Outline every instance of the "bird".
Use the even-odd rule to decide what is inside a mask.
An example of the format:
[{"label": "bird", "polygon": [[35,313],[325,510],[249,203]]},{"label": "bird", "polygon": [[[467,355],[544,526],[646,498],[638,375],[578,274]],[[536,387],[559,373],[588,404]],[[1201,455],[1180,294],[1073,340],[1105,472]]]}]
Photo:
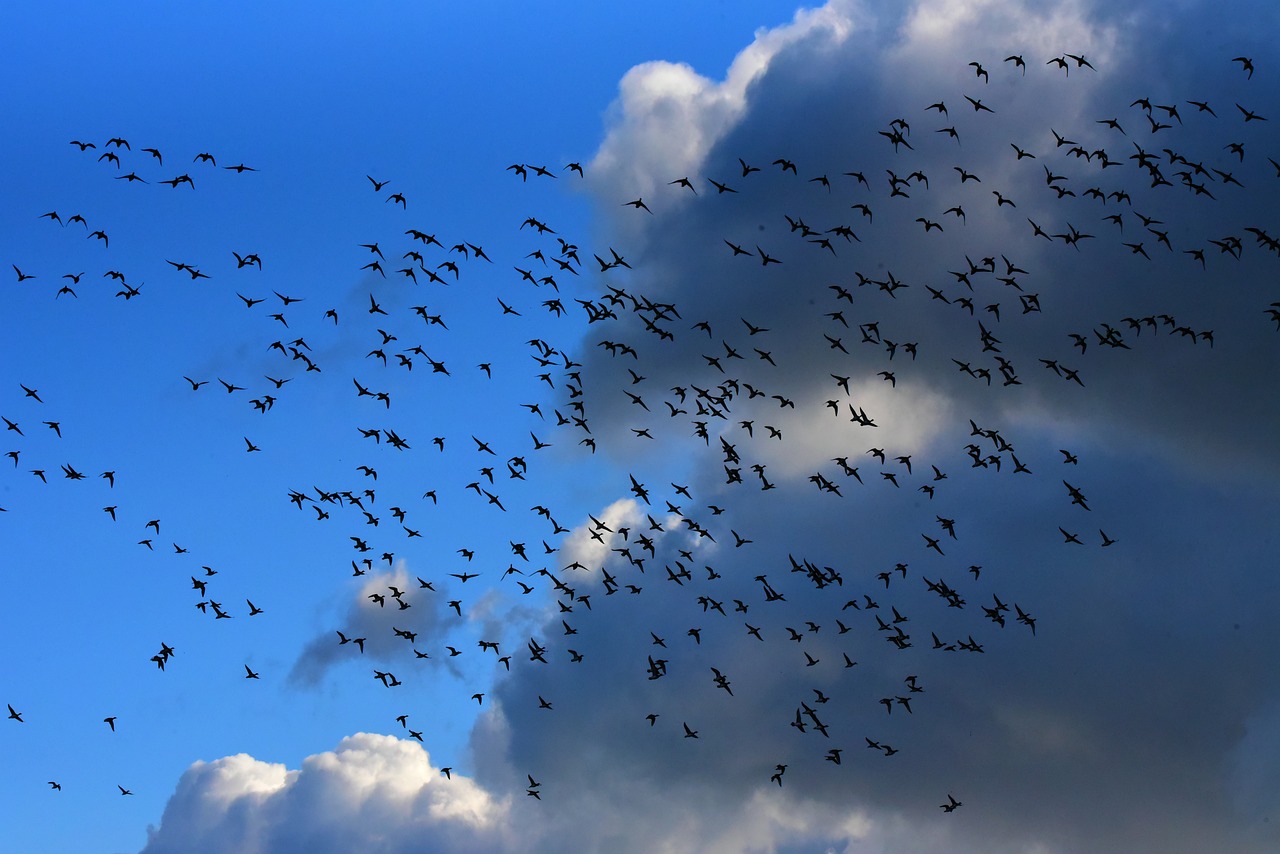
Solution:
[{"label": "bird", "polygon": [[969,96],[965,95],[965,99],[973,106],[975,112],[984,112],[994,113],[994,110],[982,103],[981,99],[975,99]]},{"label": "bird", "polygon": [[1244,122],[1247,123],[1253,121],[1266,121],[1266,118],[1255,113],[1236,103],[1237,109],[1242,113]]}]

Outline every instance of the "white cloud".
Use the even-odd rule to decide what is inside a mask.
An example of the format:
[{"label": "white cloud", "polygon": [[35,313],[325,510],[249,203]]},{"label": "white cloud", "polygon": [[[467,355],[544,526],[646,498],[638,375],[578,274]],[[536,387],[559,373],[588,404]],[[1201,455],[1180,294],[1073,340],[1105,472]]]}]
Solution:
[{"label": "white cloud", "polygon": [[[831,382],[810,387],[803,398],[796,398],[797,409],[779,409],[770,415],[756,419],[753,429],[757,435],[749,441],[753,454],[769,466],[769,478],[807,476],[818,469],[829,470],[834,457],[845,457],[856,467],[870,446],[883,447],[890,456],[906,455],[919,456],[933,447],[940,435],[955,424],[954,400],[923,383],[906,381],[893,385],[877,376],[851,380],[848,396]],[[876,424],[875,428],[852,424],[849,406],[855,406]],[[723,434],[729,441],[747,442],[744,431],[735,424]],[[780,428],[784,438],[772,441],[764,424]],[[838,405],[835,411],[825,403],[834,399]]]},{"label": "white cloud", "polygon": [[991,71],[1009,55],[1025,52],[1025,60],[1045,63],[1045,59],[1068,51],[1087,58],[1095,66],[1104,69],[1111,60],[1117,36],[1114,27],[1101,25],[1091,14],[1087,4],[1076,0],[1046,4],[1016,0],[923,0],[914,6],[902,28],[901,57],[912,56],[911,62],[930,56],[935,63],[957,69],[977,82],[977,72],[965,66],[967,62],[981,58],[986,64],[990,59]]},{"label": "white cloud", "polygon": [[789,25],[758,31],[752,44],[738,54],[722,81],[713,81],[684,64],[656,60],[630,69],[620,82],[618,99],[611,108],[607,135],[591,164],[589,173],[593,187],[628,187],[643,197],[686,173],[697,173],[710,150],[732,129],[748,107],[748,87],[766,72],[777,53],[802,41],[814,38],[826,46],[839,46],[855,26],[852,18],[839,2],[814,9],[801,9]]},{"label": "white cloud", "polygon": [[243,754],[195,764],[183,774],[158,826],[148,830],[147,854],[237,852],[242,853],[304,850],[318,852],[446,850],[451,851],[512,850],[506,822],[510,802],[492,796],[472,780],[456,772],[449,780],[432,764],[427,751],[414,742],[383,735],[360,733],[344,738],[333,751],[307,757],[296,771]]},{"label": "white cloud", "polygon": [[[645,524],[641,506],[633,497],[616,500],[604,508],[597,518],[608,530],[600,529],[589,519],[576,526],[566,538],[559,550],[561,567],[578,562],[588,569],[583,577],[595,578],[599,575],[597,571],[611,555],[610,549],[615,545],[616,533],[620,528]],[[599,539],[591,535],[595,532]]]}]

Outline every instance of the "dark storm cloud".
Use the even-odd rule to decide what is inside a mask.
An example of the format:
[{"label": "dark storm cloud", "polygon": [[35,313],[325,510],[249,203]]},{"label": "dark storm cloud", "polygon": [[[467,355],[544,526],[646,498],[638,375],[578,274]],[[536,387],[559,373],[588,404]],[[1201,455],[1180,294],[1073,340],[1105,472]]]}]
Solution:
[{"label": "dark storm cloud", "polygon": [[[1245,191],[1274,179],[1274,171],[1260,155],[1241,162],[1223,146],[1235,141],[1262,155],[1268,137],[1260,122],[1244,123],[1233,103],[1245,97],[1265,105],[1267,90],[1248,91],[1238,70],[1222,62],[1188,88],[1221,109],[1217,120],[1172,95],[1162,100],[1152,73],[1167,47],[1160,42],[1113,46],[1117,33],[1077,26],[1081,54],[1100,42],[1102,74],[1079,68],[1073,78],[1036,67],[1025,79],[999,57],[1016,46],[983,51],[994,84],[947,74],[980,48],[967,43],[927,56],[898,41],[887,51],[868,36],[850,35],[843,51],[808,43],[780,53],[747,90],[749,109],[698,162],[697,197],[676,186],[649,200],[672,208],[655,217],[619,207],[622,235],[640,227],[637,272],[610,271],[608,284],[679,308],[680,318],[665,324],[677,338],[667,343],[648,333],[621,338],[638,349],[652,388],[725,379],[703,356],[733,367],[728,375],[794,396],[827,378],[818,361],[855,376],[892,368],[903,386],[940,390],[973,413],[1030,412],[1084,428],[1197,448],[1237,468],[1273,465],[1262,452],[1280,417],[1274,397],[1237,395],[1234,389],[1257,386],[1276,366],[1275,355],[1253,343],[1267,329],[1265,292],[1257,284],[1276,258],[1243,228],[1273,229],[1265,193]],[[1218,198],[1212,200],[1182,185],[1162,148],[1230,175],[1246,187],[1225,184],[1211,171],[1196,179]],[[885,339],[918,343],[922,357],[912,364],[899,351],[892,363],[862,343],[857,324],[877,322]],[[981,346],[979,322],[998,336],[1024,387],[1001,391],[997,362]],[[1144,110],[1129,103],[1142,98],[1179,107],[1186,119],[1153,136]],[[588,363],[599,387],[631,359],[609,357],[588,337]],[[914,150],[897,151],[878,133],[905,116]],[[1120,165],[1106,168],[1054,144],[1053,130]],[[953,357],[993,372],[996,390],[958,377]],[[1133,159],[1138,143],[1172,184],[1156,188]],[[620,393],[604,393],[596,415],[625,411],[632,427],[639,421]],[[1028,218],[1053,235],[1077,230],[1093,235],[1076,245],[1035,238]],[[1089,392],[1048,373],[1040,358],[1076,369]],[[1239,261],[1210,242],[1229,234],[1244,238]],[[909,197],[889,198],[888,174],[927,176],[901,185]],[[1177,377],[1177,392],[1144,380],[1156,367]],[[1102,347],[1094,334],[1116,328],[1129,349]],[[1130,204],[1086,197],[1089,189],[1129,192]],[[866,280],[884,281],[889,274],[909,286],[889,296]],[[900,90],[921,78],[935,81],[906,105]],[[974,111],[962,96],[979,96],[1000,109],[994,115]],[[840,360],[823,334],[840,339],[858,358]],[[1076,195],[1060,200],[1046,182],[1045,168],[1064,179],[1053,182]],[[1175,319],[1154,329],[1126,321],[1162,315]],[[974,310],[929,298],[931,286],[950,300],[969,299]],[[1212,334],[1213,359],[1199,353],[1211,343],[1173,330]],[[1122,134],[1097,123],[1113,116],[1133,131]],[[973,273],[969,264],[990,257],[996,272]],[[707,178],[731,185],[737,193],[718,194]],[[1024,315],[1023,297],[1033,297],[1042,310]],[[784,262],[762,268],[758,249]],[[852,292],[851,304],[826,287],[835,284]],[[771,163],[780,157],[797,165],[795,175]],[[817,233],[804,237],[788,223],[803,222]],[[742,319],[771,332],[748,336]],[[712,335],[689,329],[697,321],[709,321]],[[923,109],[928,103],[946,103],[948,115]],[[1070,332],[1085,336],[1086,352],[1073,345]],[[860,243],[829,231],[848,226]],[[840,310],[850,329],[823,315]],[[1205,251],[1204,270],[1186,251]],[[762,362],[755,348],[767,351],[779,367]],[[867,175],[869,189],[841,172]],[[740,160],[762,171],[742,177]],[[727,240],[751,254],[733,258]],[[726,343],[747,361],[730,361]],[[1015,144],[1036,158],[1016,159]],[[943,227],[926,232],[918,217]],[[956,127],[959,141],[936,131]],[[850,208],[865,203],[873,217]],[[631,198],[623,185],[610,195]],[[1245,417],[1225,415],[1243,405]],[[998,205],[995,193],[1017,205]]]},{"label": "dark storm cloud", "polygon": [[[1159,69],[1188,33],[1144,9],[1135,14],[1163,30],[1145,42],[1080,5],[1041,15],[1014,4],[984,4],[951,33],[921,10],[895,39],[813,34],[781,49],[743,91],[743,109],[702,154],[638,178],[631,163],[595,190],[618,223],[615,243],[636,269],[604,273],[620,321],[596,323],[584,343],[593,431],[615,436],[614,453],[629,455],[627,429],[646,427],[668,444],[693,432],[667,405],[693,410],[694,390],[737,381],[711,431],[691,502],[661,492],[699,518],[711,501],[731,507],[733,527],[756,542],[738,551],[720,523],[716,581],[646,579],[642,607],[608,600],[610,631],[589,637],[596,662],[569,683],[553,668],[521,669],[502,689],[513,758],[568,780],[610,780],[605,768],[623,769],[627,788],[714,790],[706,815],[733,816],[780,761],[815,803],[847,803],[928,826],[940,818],[935,801],[963,783],[990,812],[948,824],[953,850],[990,850],[992,835],[1013,850],[1199,849],[1217,839],[1264,847],[1268,832],[1256,804],[1240,797],[1239,737],[1271,701],[1273,686],[1238,674],[1266,672],[1272,587],[1257,584],[1267,548],[1256,539],[1277,504],[1261,482],[1277,463],[1269,450],[1280,416],[1268,387],[1277,361],[1264,310],[1276,254],[1244,228],[1276,231],[1265,188],[1276,176],[1261,155],[1273,137],[1234,106],[1248,98],[1264,116],[1272,91],[1249,85],[1228,58],[1206,57],[1207,70]],[[787,720],[816,687],[840,702],[831,741],[799,743]],[[970,421],[999,431],[1031,474],[970,468]],[[912,650],[894,651],[868,614],[840,608],[865,593],[911,618]],[[895,374],[885,408],[876,430],[848,426],[847,404],[867,400],[882,370]],[[844,586],[818,591],[788,574],[787,551],[843,569]],[[907,723],[876,705],[913,673],[926,688]],[[645,677],[650,630],[679,648],[661,681]],[[1037,635],[1013,620],[1002,630],[982,615],[997,599],[1036,615]],[[692,604],[696,595],[744,599],[753,612],[727,621]],[[1056,38],[1015,39],[996,24],[976,39],[963,39],[990,18],[1030,29],[1052,22]],[[725,486],[719,435],[740,452],[746,486]],[[931,637],[982,639],[985,656],[931,651]],[[868,764],[864,736],[911,746],[879,767]],[[965,596],[965,609],[947,609],[922,580],[943,578]],[[1051,74],[1046,59],[1074,51],[1100,68]],[[632,104],[667,129],[677,106],[637,96]],[[829,775],[821,751],[840,744],[859,770]],[[909,152],[878,135],[900,116],[911,126]],[[932,462],[949,475],[932,502],[919,494]],[[776,637],[809,618],[823,631],[796,645]],[[844,488],[844,499],[822,494],[804,480],[815,469]],[[753,576],[765,570],[787,603],[763,603]],[[1053,131],[1122,165],[1068,155]],[[859,663],[852,677],[818,669],[847,651]],[[1209,200],[1175,174],[1201,162]],[[888,172],[926,175],[901,186],[910,198],[889,198]],[[645,300],[679,309],[656,322],[673,340],[655,334]],[[1077,244],[1035,237],[1029,217],[1051,234],[1090,233]],[[832,448],[861,470],[862,486],[831,465]],[[1151,134],[1162,104],[1177,106],[1182,120]],[[876,574],[907,562],[908,578],[885,589]],[[1173,185],[1151,187],[1138,145]],[[604,752],[560,750],[571,729]],[[761,493],[750,463],[764,463],[778,490]],[[919,358],[888,354],[885,340],[918,343]],[[992,385],[961,374],[953,358],[990,371]],[[599,340],[630,343],[639,358],[607,355]],[[1085,487],[1091,510],[1072,505],[1063,480]],[[527,703],[533,693],[557,694],[555,715]],[[714,688],[712,665],[734,680],[734,699]],[[957,518],[956,541],[939,532],[935,515]],[[1007,358],[1020,384],[1004,387],[997,355]],[[591,720],[555,718],[567,698]],[[895,829],[880,840],[888,851],[914,837]],[[985,85],[964,63],[981,58],[993,80]],[[894,450],[914,454],[914,474],[894,465]],[[852,376],[852,399],[836,388],[830,373]],[[890,275],[910,286],[889,296],[878,284]],[[1026,51],[1026,79],[1002,57]],[[1239,259],[1211,241],[1240,236]],[[643,193],[654,215],[620,204]],[[748,638],[741,622],[756,623],[771,643]],[[1188,97],[1219,107],[1217,119],[1187,104]],[[770,398],[778,392],[809,412],[793,413]],[[663,185],[688,173],[698,192]],[[712,720],[688,741],[678,725]],[[750,750],[714,744],[728,730]],[[857,327],[872,321],[880,334],[865,344]],[[642,395],[652,413],[641,412],[620,389]],[[889,449],[885,466],[865,454],[869,446]],[[928,550],[923,535],[940,538],[946,558]],[[979,97],[997,113],[977,112],[963,96]],[[782,427],[780,443],[762,437],[766,423]],[[1058,447],[1080,452],[1081,464],[1066,465]],[[635,717],[661,711],[654,733]],[[1058,527],[1081,537],[1085,546],[1064,543]],[[1130,202],[1086,196],[1127,191]],[[847,224],[860,243],[829,232]],[[666,68],[654,84],[671,97]],[[984,353],[983,327],[998,339]],[[805,669],[804,650],[823,662]],[[738,190],[719,194],[708,178]]]}]

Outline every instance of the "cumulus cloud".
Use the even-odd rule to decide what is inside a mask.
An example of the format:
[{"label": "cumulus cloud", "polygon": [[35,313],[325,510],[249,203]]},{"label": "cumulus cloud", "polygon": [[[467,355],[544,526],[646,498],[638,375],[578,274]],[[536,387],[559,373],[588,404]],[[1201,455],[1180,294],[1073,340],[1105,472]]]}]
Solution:
[{"label": "cumulus cloud", "polygon": [[833,48],[844,42],[853,25],[850,15],[835,3],[815,9],[800,9],[790,25],[758,31],[754,42],[739,53],[720,82],[701,75],[685,64],[662,61],[646,62],[629,70],[619,85],[619,96],[609,112],[609,131],[591,163],[591,185],[634,188],[642,197],[673,180],[667,176],[699,171],[709,151],[733,128],[747,108],[748,88],[767,71],[774,56],[796,44],[814,42]]},{"label": "cumulus cloud", "polygon": [[433,765],[427,752],[414,742],[377,734],[359,733],[343,739],[333,751],[307,757],[295,771],[242,754],[195,764],[183,774],[158,826],[150,829],[145,852],[261,852],[303,850],[319,852],[444,850],[455,851],[486,851],[510,849],[512,842],[505,824],[509,803],[493,797],[471,779],[456,773],[449,780]]}]

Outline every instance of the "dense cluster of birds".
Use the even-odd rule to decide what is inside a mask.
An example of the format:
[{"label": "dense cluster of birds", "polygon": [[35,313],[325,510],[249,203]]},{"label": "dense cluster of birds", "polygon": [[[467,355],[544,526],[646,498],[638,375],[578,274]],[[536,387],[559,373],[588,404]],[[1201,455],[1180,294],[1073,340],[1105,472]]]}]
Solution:
[{"label": "dense cluster of birds", "polygon": [[[679,205],[729,205],[753,192],[777,192],[777,180],[808,183],[824,218],[837,198],[852,221],[823,222],[797,209],[777,214],[782,239],[726,232],[715,247],[730,277],[745,264],[814,299],[815,344],[803,353],[785,350],[792,337],[760,317],[689,317],[678,303],[642,293],[643,264],[616,246],[585,250],[544,221],[530,216],[516,229],[532,250],[513,262],[492,259],[481,243],[415,227],[351,241],[351,270],[367,296],[358,312],[259,285],[271,257],[264,247],[229,247],[224,263],[164,258],[176,281],[235,281],[219,294],[263,318],[277,370],[262,376],[219,376],[179,369],[168,379],[177,388],[270,416],[302,385],[329,383],[349,394],[353,442],[365,456],[346,483],[289,486],[281,495],[312,523],[343,528],[351,575],[370,578],[363,605],[382,638],[334,625],[331,644],[353,661],[377,646],[406,664],[464,656],[469,640],[421,643],[407,613],[418,606],[450,612],[462,637],[475,578],[520,597],[540,592],[554,615],[531,637],[479,637],[473,646],[504,669],[573,667],[591,657],[590,636],[608,630],[610,615],[654,585],[664,586],[699,616],[678,642],[649,630],[631,664],[637,682],[652,683],[696,669],[725,702],[748,702],[720,663],[697,664],[703,644],[769,644],[822,684],[766,717],[821,745],[796,754],[840,767],[856,746],[888,759],[910,747],[887,742],[878,727],[929,710],[926,681],[914,672],[919,655],[984,654],[994,631],[1017,629],[1031,643],[1038,629],[1034,606],[993,588],[981,564],[943,560],[965,534],[964,503],[946,500],[960,469],[985,478],[1044,477],[1062,485],[1060,517],[1043,532],[1066,547],[1106,548],[1123,540],[1108,534],[1088,482],[1070,474],[1080,459],[1067,447],[1051,459],[1020,453],[1009,428],[968,420],[966,442],[933,460],[893,448],[893,433],[858,391],[877,379],[892,393],[924,363],[954,365],[958,375],[995,393],[1048,381],[1087,389],[1086,358],[1149,345],[1159,335],[1212,354],[1214,330],[1166,313],[1106,318],[1030,355],[1009,349],[1001,329],[1050,311],[1062,295],[1038,291],[1015,247],[1043,242],[1077,254],[1108,241],[1145,260],[1169,252],[1204,272],[1255,251],[1280,256],[1280,236],[1258,222],[1229,233],[1182,234],[1160,220],[1160,193],[1217,201],[1280,173],[1276,159],[1254,156],[1254,130],[1269,120],[1247,104],[1247,89],[1238,103],[1157,103],[1144,96],[1083,128],[1045,128],[1042,138],[1008,140],[1007,169],[1037,174],[1043,198],[1063,205],[1059,223],[1012,213],[1034,207],[958,162],[947,174],[926,175],[917,151],[944,141],[960,160],[977,123],[999,121],[1000,100],[964,93],[868,131],[867,145],[894,159],[883,175],[857,168],[807,174],[787,155],[753,164],[743,156],[732,173],[670,176],[662,196],[623,198],[624,215],[660,218]],[[455,360],[448,317],[428,299],[404,309],[398,295],[499,278],[509,287],[492,310],[498,320],[539,312],[566,329],[564,340],[529,339],[530,390],[513,415],[536,425],[519,444],[494,442],[482,422],[468,435],[433,435],[396,420],[393,393],[409,375],[426,396],[448,383],[490,382],[496,366]],[[760,535],[732,520],[735,494],[801,489],[842,500],[862,490],[908,490],[923,498],[922,530],[897,561],[868,570],[840,569],[786,547],[787,562],[768,566],[751,557]],[[119,506],[110,496],[127,462],[91,466],[29,450],[29,433],[79,427],[74,406],[32,377],[0,394],[10,478],[84,480],[125,537],[186,565],[194,611],[211,621],[272,618],[247,589],[228,590],[150,509]],[[723,483],[696,487],[633,474],[618,486],[633,502],[615,517],[572,519],[534,499],[530,482],[557,474],[543,452],[572,445],[588,466],[601,443],[617,449],[676,437],[712,457]],[[871,233],[903,222],[918,227],[922,247],[982,218],[1010,218],[1023,230],[1006,252],[942,259],[932,280],[857,266]],[[214,180],[251,180],[257,169],[201,151],[175,169],[160,150],[115,137],[101,143],[72,139],[73,155],[94,158],[112,181],[195,194]],[[487,539],[505,547],[460,543],[444,572],[402,580],[393,567],[432,536],[430,513],[446,502],[486,519]],[[53,301],[99,298],[98,278],[112,283],[101,298],[129,302],[149,296],[128,271],[61,272],[51,261],[14,260],[16,285],[46,289]],[[851,448],[794,483],[768,470],[769,446],[797,423],[836,424]],[[378,475],[410,458],[448,454],[470,477],[413,494],[388,494]],[[992,74],[1097,74],[1085,55],[1066,53],[1043,62],[1018,56],[970,62],[975,88],[989,85]],[[936,352],[907,326],[901,304],[971,332],[965,352]],[[637,714],[636,727],[695,741],[715,722],[691,720],[672,702]],[[801,253],[820,253],[855,279],[814,285],[787,278]],[[340,328],[369,346],[356,375],[325,363],[326,340]],[[875,640],[896,680],[871,690],[846,676]],[[51,209],[38,217],[112,250],[107,224]],[[516,163],[505,168],[523,184],[583,178],[584,166]],[[378,201],[412,219],[416,205],[389,180],[356,174]],[[416,681],[383,665],[369,668],[372,681],[392,690]],[[603,437],[588,405],[635,420]],[[1230,138],[1210,154],[1198,150],[1194,121]],[[150,661],[161,672],[181,661],[174,646],[160,638]],[[781,787],[789,764],[762,757],[760,779]],[[270,444],[244,434],[231,441],[242,455],[272,454]],[[778,383],[805,361],[812,365],[804,390]],[[561,711],[551,689],[526,698],[538,710]],[[652,389],[644,371],[684,377],[668,389]],[[406,712],[395,719],[408,738],[425,740]],[[1265,317],[1280,331],[1280,301],[1258,307]],[[244,662],[245,680],[284,678]],[[530,799],[550,793],[524,771]],[[736,571],[721,570],[706,556],[712,546]],[[9,722],[39,727],[9,704]],[[949,814],[963,804],[949,793],[939,808]],[[1255,72],[1251,59],[1237,57],[1246,82]],[[656,626],[685,610],[650,615]]]}]

